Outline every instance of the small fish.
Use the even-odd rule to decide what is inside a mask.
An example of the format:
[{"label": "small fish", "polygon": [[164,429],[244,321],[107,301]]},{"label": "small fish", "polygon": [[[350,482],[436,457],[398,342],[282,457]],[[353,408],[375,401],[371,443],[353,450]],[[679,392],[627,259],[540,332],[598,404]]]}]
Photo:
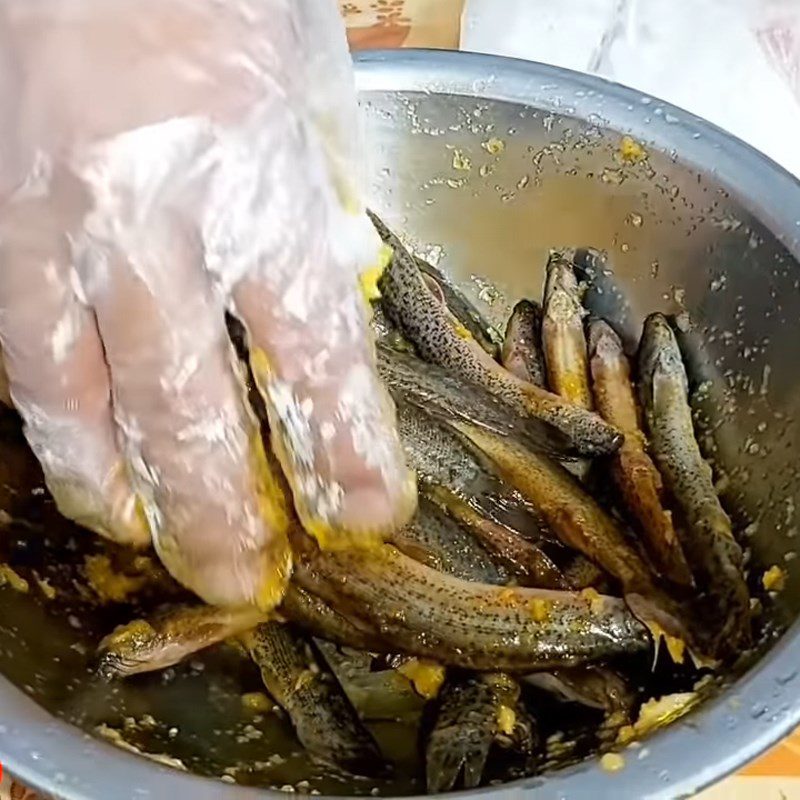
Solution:
[{"label": "small fish", "polygon": [[552,253],[547,263],[542,326],[542,340],[549,387],[566,400],[590,411],[594,407],[590,383],[586,342],[583,327],[584,309],[582,305],[578,282],[570,262],[559,253]]},{"label": "small fish", "polygon": [[567,588],[567,584],[552,556],[546,550],[541,522],[530,510],[519,495],[510,490],[501,482],[484,455],[452,429],[439,423],[415,406],[400,401],[397,405],[398,430],[409,466],[416,472],[420,489],[470,530],[502,565],[527,584],[547,588]]},{"label": "small fish", "polygon": [[[476,678],[483,690],[462,691],[463,678],[449,674],[442,690],[443,699],[428,744],[427,757],[427,773],[431,791],[443,791],[454,785],[463,763],[466,783],[468,775],[480,781],[486,756],[492,744],[498,740],[515,746],[528,756],[533,754],[535,725],[523,707],[515,709],[515,702],[519,702],[520,688],[513,677],[499,673],[493,673]],[[483,551],[475,552],[476,540],[434,504],[422,497],[420,501],[417,518],[412,524],[416,531],[404,533],[404,537],[413,537],[412,544],[430,550],[432,541],[439,557],[433,561],[416,558],[437,570],[465,580],[501,585],[508,582]],[[410,665],[407,658],[395,656],[393,662],[402,670]],[[463,708],[461,712],[455,711],[454,704],[469,702],[471,697],[475,702],[471,709]],[[478,718],[495,720],[494,725],[475,724]],[[484,691],[489,686],[493,691]]]},{"label": "small fish", "polygon": [[565,544],[576,549],[595,562],[622,584],[626,600],[633,611],[651,630],[657,638],[665,632],[671,656],[680,661],[683,656],[681,641],[694,647],[694,652],[704,655],[684,618],[685,611],[656,585],[648,565],[631,545],[616,520],[596,502],[564,467],[549,458],[526,450],[510,440],[499,437],[473,426],[458,423],[454,425],[493,459],[502,478],[521,492],[534,506]]},{"label": "small fish", "polygon": [[546,384],[546,373],[541,339],[542,317],[542,310],[540,305],[534,301],[523,299],[516,304],[508,321],[501,354],[501,362],[504,367],[518,378],[534,385],[544,388]]},{"label": "small fish", "polygon": [[[492,464],[478,449],[440,420],[446,416],[443,412],[435,420],[418,406],[410,404],[397,394],[398,428],[409,466],[417,472],[420,490],[480,540],[502,572],[510,572],[526,582],[545,588],[581,588],[597,581],[603,573],[595,569],[593,574],[575,574],[575,581],[565,580],[560,567],[562,562],[574,569],[577,558],[563,547],[527,502],[500,480]],[[436,568],[441,568],[429,560],[431,553],[411,552],[416,545],[406,536],[396,543],[404,552]],[[418,527],[405,531],[419,537],[422,532]],[[444,530],[433,525],[429,533],[443,534]],[[485,576],[481,580],[491,582]]]},{"label": "small fish", "polygon": [[193,606],[174,609],[150,620],[139,619],[118,627],[101,641],[98,650],[99,661],[97,673],[107,680],[166,668],[178,663],[199,651],[254,626],[265,619],[264,614],[254,608],[223,609],[210,606]]},{"label": "small fish", "polygon": [[550,590],[493,586],[464,581],[436,571],[407,557],[389,544],[369,553],[320,551],[309,538],[295,530],[293,539],[298,561],[294,578],[304,589],[319,596],[343,616],[355,618],[379,630],[381,636],[394,642],[395,649],[446,665],[482,670],[526,671],[606,659],[612,656],[646,650],[651,643],[645,629],[618,598]]},{"label": "small fish", "polygon": [[343,769],[352,774],[366,776],[376,776],[385,773],[386,766],[376,743],[361,721],[340,685],[322,657],[318,657],[312,645],[290,626],[273,621],[263,623],[243,634],[241,640],[261,672],[262,679],[271,696],[288,714],[300,742],[313,757],[326,764]]},{"label": "small fish", "polygon": [[567,438],[546,423],[520,414],[483,387],[468,383],[442,367],[422,360],[408,352],[401,352],[379,342],[376,348],[379,375],[396,402],[412,403],[446,424],[453,418],[477,423],[503,435],[511,436],[526,447],[550,453],[557,457],[570,456],[571,446]]},{"label": "small fish", "polygon": [[688,399],[688,388],[686,372],[674,334],[666,318],[657,312],[646,319],[639,354],[640,397],[648,425],[652,450],[666,485],[679,507],[685,526],[683,542],[684,550],[696,572],[698,585],[705,590],[705,603],[716,631],[711,645],[718,653],[735,653],[738,646],[749,639],[750,615],[750,599],[743,572],[743,553],[733,535],[731,523],[720,503],[714,486],[711,468],[702,457],[695,437]]},{"label": "small fish", "polygon": [[703,456],[712,465],[715,478],[715,485],[736,530],[744,529],[758,517],[764,500],[763,491],[757,483],[747,479],[749,472],[742,463],[741,448],[747,434],[738,416],[727,413],[730,392],[724,374],[724,366],[719,362],[714,344],[707,342],[707,332],[697,326],[685,311],[675,318],[672,326],[685,367],[689,385],[689,399],[695,430],[695,436]]},{"label": "small fish", "polygon": [[[496,358],[502,345],[502,338],[497,330],[489,324],[481,313],[468,299],[440,270],[418,255],[409,253],[409,254],[431,292],[452,315],[457,323],[463,327],[492,358]],[[382,240],[391,247],[396,239],[390,230],[375,213],[370,211],[370,216]]]},{"label": "small fish", "polygon": [[[461,497],[476,497],[478,506],[489,514],[501,508],[497,499],[511,494],[492,469],[489,460],[455,431],[428,414],[420,407],[398,400],[396,404],[398,431],[405,455],[411,467],[417,474],[418,482],[441,486]],[[530,524],[534,527],[537,523],[534,518]]]},{"label": "small fish", "polygon": [[621,674],[607,667],[590,665],[580,667],[556,669],[551,671],[531,673],[523,677],[524,682],[556,696],[566,702],[575,702],[588,707],[604,711],[609,714],[621,711],[629,719],[636,700],[636,691]]},{"label": "small fish", "polygon": [[452,316],[432,293],[421,276],[411,256],[396,237],[378,221],[375,226],[383,229],[395,253],[381,280],[382,302],[387,313],[426,360],[439,365],[465,380],[485,388],[523,415],[539,419],[562,434],[577,453],[587,456],[606,454],[614,451],[621,443],[621,435],[598,416],[534,385],[522,381],[501,366],[473,340],[467,330],[453,324]]},{"label": "small fish", "polygon": [[660,474],[647,453],[644,435],[641,429],[628,360],[623,351],[621,340],[609,325],[601,320],[593,320],[589,326],[590,364],[597,407],[602,416],[621,431],[625,438],[622,446],[611,458],[611,472],[626,507],[639,526],[649,554],[661,574],[681,585],[692,586],[693,579],[674,529],[670,512],[664,508],[662,500],[663,487]]},{"label": "small fish", "polygon": [[422,495],[418,501],[417,514],[407,526],[392,535],[391,541],[402,553],[438,571],[447,573],[459,578],[497,585],[507,584],[508,577],[504,570],[498,567],[477,539],[460,525],[447,512]]},{"label": "small fish", "polygon": [[[480,514],[470,503],[441,490],[434,486],[429,495],[442,503],[444,507],[475,535],[498,563],[511,575],[519,585],[541,588],[558,589],[572,588],[553,556],[554,547],[543,542],[536,544],[520,535],[517,531],[509,529],[504,525]],[[563,554],[560,548],[556,551],[556,557]]]},{"label": "small fish", "polygon": [[435,722],[426,742],[426,781],[429,794],[452,790],[463,771],[463,788],[468,789],[480,786],[491,747],[496,743],[501,743],[519,750],[530,759],[536,744],[535,725],[519,702],[520,690],[518,682],[503,673],[456,674],[448,678],[443,688]]}]

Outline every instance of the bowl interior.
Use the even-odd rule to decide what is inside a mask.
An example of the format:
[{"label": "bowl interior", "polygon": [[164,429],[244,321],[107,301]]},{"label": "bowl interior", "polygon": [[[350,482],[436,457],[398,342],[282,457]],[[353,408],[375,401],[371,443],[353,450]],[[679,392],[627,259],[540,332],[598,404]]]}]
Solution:
[{"label": "bowl interior", "polygon": [[701,448],[714,467],[717,487],[750,555],[755,586],[766,567],[778,563],[789,575],[785,591],[765,600],[762,618],[783,627],[797,616],[800,594],[796,562],[798,471],[800,377],[794,366],[800,353],[800,340],[790,333],[800,313],[800,275],[796,258],[754,214],[747,197],[739,197],[715,174],[599,123],[516,103],[423,92],[401,93],[369,92],[364,103],[372,158],[370,169],[372,202],[413,249],[440,265],[502,331],[512,305],[521,297],[541,298],[545,265],[550,248],[592,246],[605,252],[606,260],[591,301],[592,308],[608,316],[622,333],[629,354],[635,349],[644,317],[653,310],[671,314],[692,325],[684,343]]},{"label": "bowl interior", "polygon": [[[800,430],[797,424],[799,339],[792,329],[800,314],[800,272],[795,258],[760,219],[775,227],[766,214],[710,170],[698,169],[690,155],[642,141],[643,149],[622,140],[623,123],[615,119],[611,126],[564,103],[525,104],[480,98],[481,86],[454,95],[435,85],[426,90],[384,88],[369,79],[362,94],[372,205],[411,245],[450,274],[499,327],[517,298],[540,296],[548,249],[588,245],[607,251],[606,288],[596,299],[635,342],[643,316],[654,310],[688,314],[699,334],[690,341],[692,375],[701,442],[714,463],[722,496],[750,555],[751,585],[757,590],[763,570],[777,563],[789,574],[785,589],[773,597],[759,592],[762,652],[797,618],[800,596],[795,548]],[[149,752],[179,758],[191,771],[218,776],[242,763],[259,763],[258,770],[237,772],[239,781],[277,787],[308,781],[306,788],[334,794],[369,793],[373,785],[338,781],[306,762],[283,718],[272,713],[256,720],[242,712],[240,692],[258,687],[257,675],[233,651],[222,646],[162,675],[145,676],[111,687],[99,683],[90,672],[92,649],[101,636],[136,612],[130,605],[112,603],[100,606],[85,588],[85,556],[99,550],[89,535],[59,518],[45,492],[38,469],[24,445],[17,420],[9,413],[0,418],[0,507],[3,511],[0,558],[31,579],[27,594],[0,587],[0,672],[52,713],[90,731],[110,726]],[[412,726],[381,721],[375,731],[399,765],[396,778],[379,787],[387,794],[416,793],[417,745]],[[655,104],[636,101],[630,107],[640,129],[649,115],[663,126]],[[563,89],[548,90],[540,81],[534,94],[560,99]],[[56,588],[53,600],[35,576]]]}]

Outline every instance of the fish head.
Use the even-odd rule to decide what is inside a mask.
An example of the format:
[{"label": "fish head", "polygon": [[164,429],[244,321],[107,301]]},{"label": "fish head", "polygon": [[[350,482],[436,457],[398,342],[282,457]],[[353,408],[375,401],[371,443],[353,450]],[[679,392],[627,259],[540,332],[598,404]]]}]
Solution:
[{"label": "fish head", "polygon": [[511,314],[521,315],[526,319],[532,321],[540,320],[542,313],[542,308],[540,303],[533,299],[523,298],[516,303]]},{"label": "fish head", "polygon": [[151,654],[157,638],[156,630],[145,620],[136,620],[117,628],[99,643],[96,671],[101,677],[107,680],[133,674],[141,664],[146,662]]},{"label": "fish head", "polygon": [[678,379],[688,392],[685,370],[679,348],[673,331],[666,316],[658,312],[650,315],[645,319],[638,357],[639,373],[644,382],[650,385],[657,383],[659,378]]},{"label": "fish head", "polygon": [[571,263],[564,255],[558,252],[552,252],[546,267],[546,277],[544,294],[545,302],[545,316],[554,321],[567,323],[577,317],[582,317],[585,313],[582,307],[578,282]]},{"label": "fish head", "polygon": [[588,352],[590,359],[597,355],[614,357],[618,357],[622,352],[622,344],[620,338],[614,330],[605,320],[598,318],[592,318],[589,323],[588,328]]}]

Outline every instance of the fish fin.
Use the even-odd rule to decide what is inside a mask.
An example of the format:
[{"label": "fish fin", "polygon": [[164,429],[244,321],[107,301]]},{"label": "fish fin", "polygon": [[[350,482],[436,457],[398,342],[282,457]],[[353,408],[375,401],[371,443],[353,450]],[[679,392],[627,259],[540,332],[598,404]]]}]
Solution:
[{"label": "fish fin", "polygon": [[696,669],[710,669],[714,670],[719,666],[720,660],[701,655],[691,648],[688,648],[688,654],[693,664]]},{"label": "fish fin", "polygon": [[489,753],[498,731],[497,700],[493,690],[482,677],[471,675],[462,678],[454,677],[448,680],[442,692],[434,726],[428,738],[426,749],[426,776],[428,792],[434,793],[453,789],[463,769],[463,788],[474,788],[480,784]]},{"label": "fish fin", "polygon": [[469,748],[464,760],[463,777],[463,784],[465,789],[470,789],[475,788],[480,785],[490,749],[492,744],[493,736],[483,736],[479,741],[475,742],[473,746]]},{"label": "fish fin", "polygon": [[493,740],[493,731],[478,727],[466,730],[460,725],[451,725],[444,728],[437,728],[431,734],[426,752],[426,772],[427,788],[429,793],[437,793],[447,791],[454,787],[463,770],[464,775],[463,782],[465,788],[473,788],[479,785]]},{"label": "fish fin", "polygon": [[656,667],[658,660],[660,649],[661,639],[661,635],[654,633],[651,627],[647,626],[650,632],[653,639],[654,644],[653,649],[653,658],[651,666],[651,672],[655,672]]},{"label": "fish fin", "polygon": [[546,523],[533,508],[514,492],[510,492],[498,481],[496,491],[488,491],[472,497],[471,502],[482,514],[521,536],[529,542],[538,543],[543,541],[556,542],[555,538],[548,528]]},{"label": "fish fin", "polygon": [[515,531],[485,515],[476,497],[466,501],[439,487],[431,487],[429,490],[458,522],[472,533],[489,553],[496,562],[500,563],[527,585],[556,589],[567,588],[568,583],[560,569],[550,556],[540,547]]},{"label": "fish fin", "polygon": [[[625,600],[653,638],[655,653],[653,657],[653,669],[658,658],[659,645],[662,639],[672,661],[676,664],[683,664],[686,654],[688,633],[684,624],[671,613],[665,610],[663,600],[658,606],[655,601],[636,594],[626,594]],[[672,632],[668,633],[667,626]]]}]

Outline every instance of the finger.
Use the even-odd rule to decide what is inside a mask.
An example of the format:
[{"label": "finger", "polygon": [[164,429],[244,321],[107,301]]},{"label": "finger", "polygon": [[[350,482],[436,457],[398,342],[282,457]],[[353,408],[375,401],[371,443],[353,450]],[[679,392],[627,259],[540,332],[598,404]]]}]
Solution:
[{"label": "finger", "polygon": [[[375,266],[381,243],[359,206],[352,184],[342,178],[328,152],[331,142],[294,95],[266,90],[260,98],[245,129],[245,148],[239,130],[217,129],[219,161],[210,186],[209,201],[202,218],[207,267],[233,296],[237,312],[249,331],[254,374],[267,401],[273,445],[292,488],[296,508],[303,523],[327,547],[375,541],[410,518],[415,506],[415,481],[406,466],[394,425],[392,404],[377,377],[364,303],[358,291],[358,272]],[[302,76],[304,69],[301,52],[287,51],[284,67]]]},{"label": "finger", "polygon": [[63,514],[113,540],[138,545],[149,544],[149,533],[116,443],[111,411],[108,373],[92,313],[81,303],[75,293],[68,240],[59,227],[59,209],[51,203],[32,198],[6,207],[0,219],[0,338],[13,401],[24,420],[26,437],[43,468],[47,484]]},{"label": "finger", "polygon": [[286,4],[247,3],[257,41],[269,40],[275,49],[253,48],[248,51],[263,83],[239,128],[217,127],[219,160],[202,220],[207,266],[233,295],[236,311],[249,330],[254,375],[267,401],[273,445],[291,485],[296,507],[305,527],[328,547],[371,542],[406,521],[415,508],[415,480],[405,465],[393,420],[393,407],[376,376],[364,305],[357,288],[359,271],[375,266],[380,243],[360,206],[359,147],[355,95],[346,52],[344,32],[333,3],[303,2]]},{"label": "finger", "polygon": [[265,609],[278,603],[290,570],[290,554],[286,534],[287,518],[281,494],[270,480],[257,424],[245,402],[243,385],[234,369],[232,348],[225,329],[223,305],[202,268],[202,253],[198,238],[174,215],[148,222],[145,232],[114,235],[114,241],[124,243],[126,257],[109,247],[97,259],[98,269],[86,271],[86,285],[95,308],[111,372],[117,419],[125,441],[128,458],[138,478],[157,552],[175,578],[214,605],[254,603]]},{"label": "finger", "polygon": [[[292,487],[296,508],[305,527],[327,548],[371,543],[408,521],[415,508],[415,482],[407,467],[395,429],[394,408],[375,371],[373,345],[354,263],[343,263],[327,244],[333,235],[325,224],[325,233],[295,241],[289,260],[291,268],[271,258],[238,284],[234,293],[236,307],[248,327],[254,375],[267,399],[273,445]],[[306,208],[313,220],[326,213],[323,209]],[[357,226],[353,218],[344,224]]]},{"label": "finger", "polygon": [[0,402],[7,406],[11,406],[12,405],[9,382],[1,347],[0,349]]}]

